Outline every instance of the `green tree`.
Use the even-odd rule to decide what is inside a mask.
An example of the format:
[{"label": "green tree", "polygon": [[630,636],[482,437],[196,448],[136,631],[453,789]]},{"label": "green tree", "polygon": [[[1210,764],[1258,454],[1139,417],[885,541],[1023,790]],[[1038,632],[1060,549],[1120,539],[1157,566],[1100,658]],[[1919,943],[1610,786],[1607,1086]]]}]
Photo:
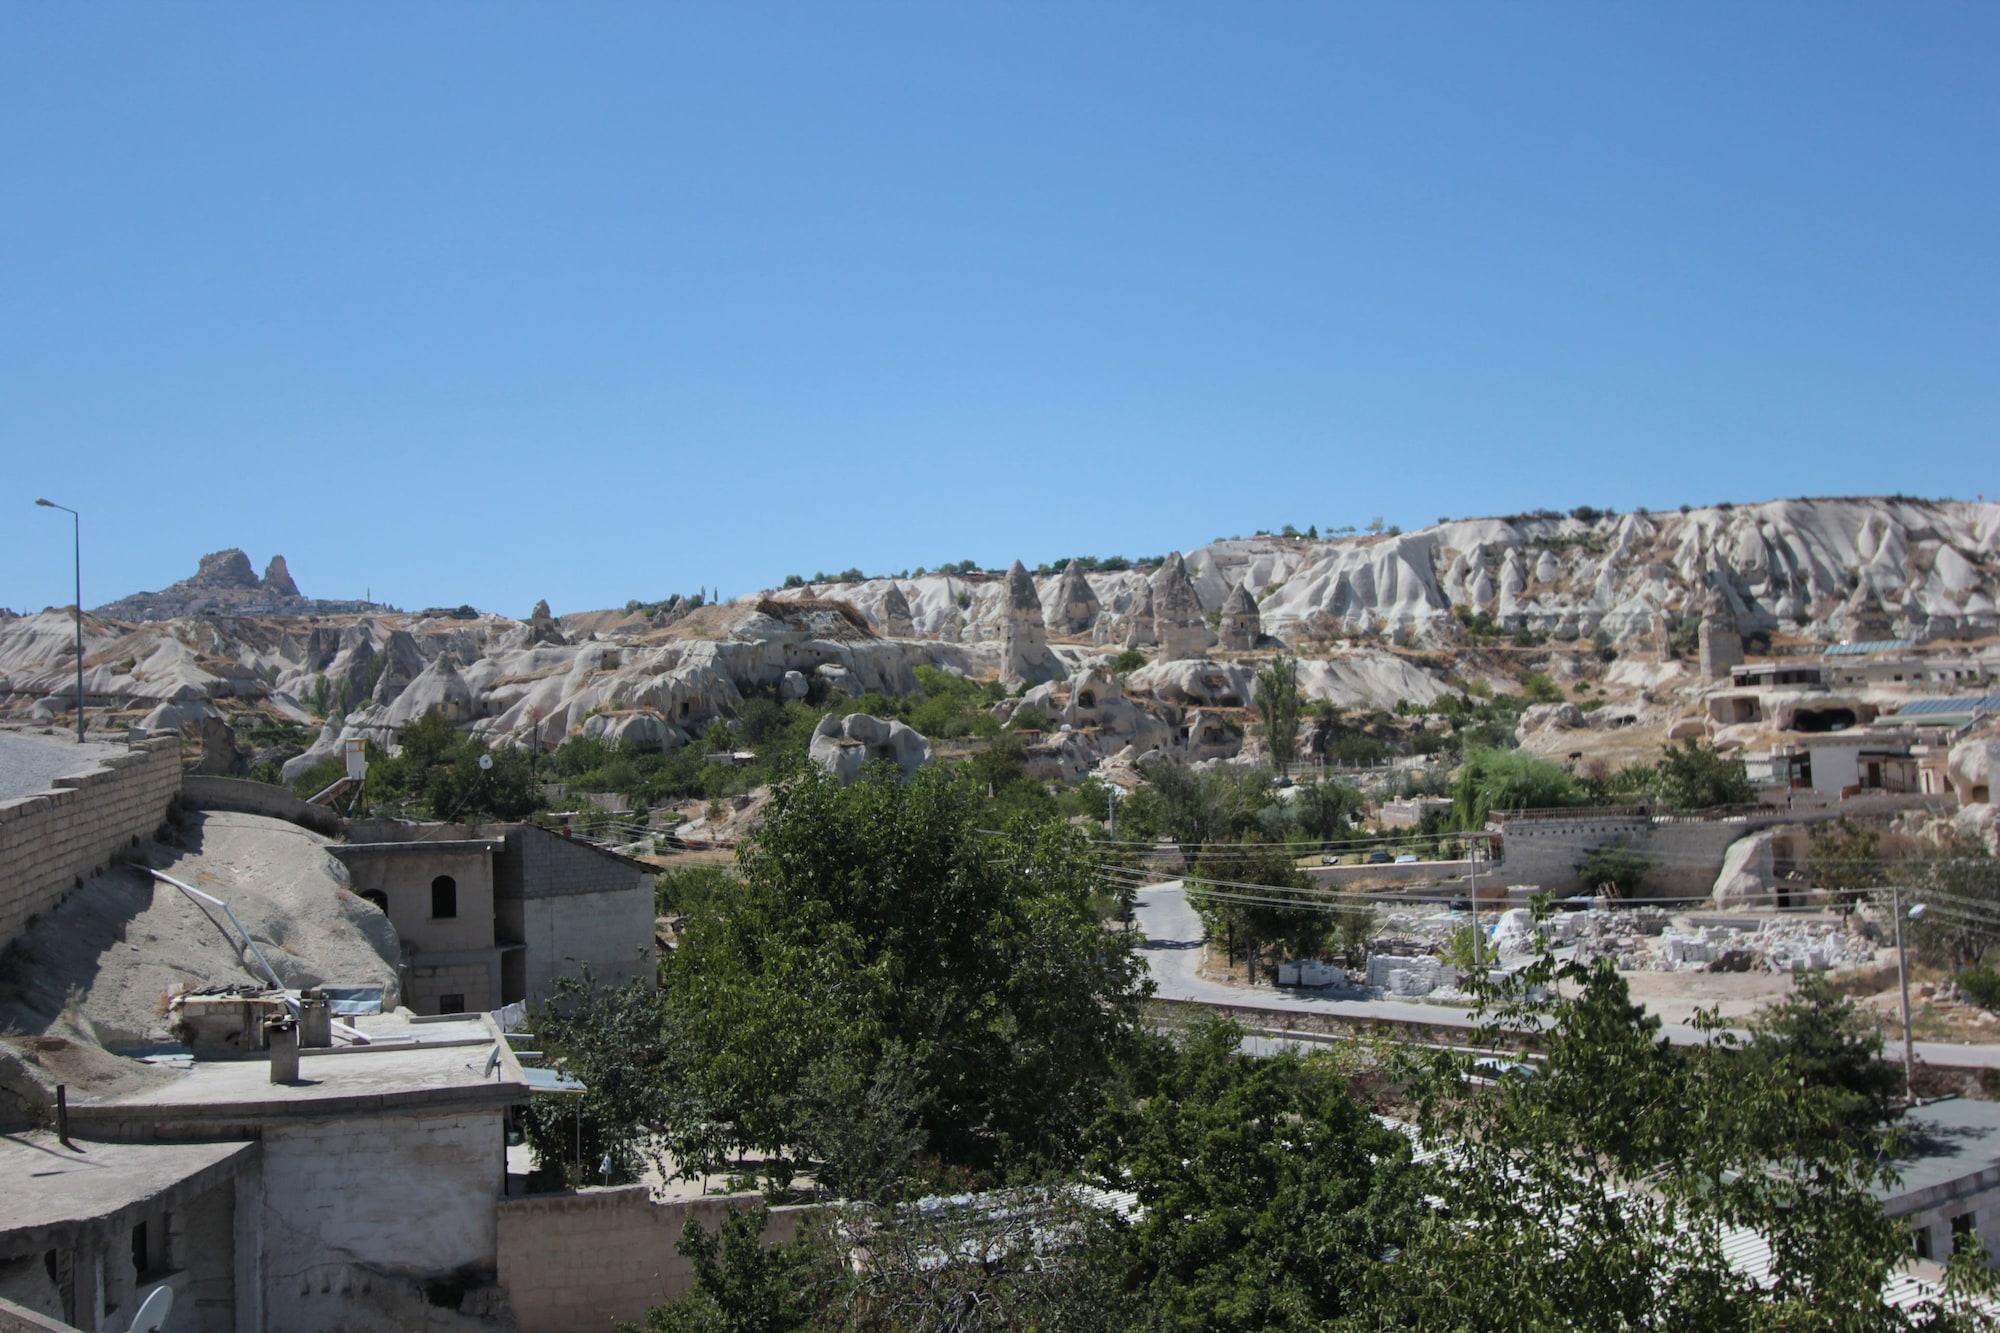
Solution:
[{"label": "green tree", "polygon": [[[1379,1326],[1467,1328],[1888,1329],[1916,1323],[1882,1301],[1884,1281],[1909,1248],[1902,1226],[1884,1216],[1872,1193],[1889,1175],[1881,1141],[1858,1142],[1849,1125],[1852,1102],[1838,1090],[1802,1081],[1788,1062],[1743,1060],[1729,1034],[1711,1030],[1708,1046],[1689,1053],[1666,1042],[1606,959],[1591,968],[1543,957],[1497,982],[1478,980],[1480,1025],[1468,1045],[1504,1049],[1532,1035],[1545,1054],[1537,1075],[1476,1079],[1470,1056],[1442,1051],[1413,1056],[1399,1074],[1412,1090],[1413,1118],[1435,1155],[1425,1164],[1424,1192],[1445,1205],[1425,1215],[1393,1263],[1369,1275]],[[1766,1282],[1735,1270],[1728,1248],[1740,1228],[1770,1242],[1770,1271]]]},{"label": "green tree", "polygon": [[1752,1018],[1744,1058],[1766,1065],[1774,1078],[1829,1091],[1838,1101],[1834,1109],[1850,1132],[1864,1140],[1895,1116],[1903,1083],[1901,1071],[1884,1059],[1881,1030],[1853,1001],[1833,989],[1821,971],[1796,974],[1792,993],[1779,1003],[1767,1007]]},{"label": "green tree", "polygon": [[1821,824],[1814,828],[1807,850],[1807,871],[1810,882],[1816,887],[1839,894],[1878,887],[1884,884],[1880,835],[1875,830],[1855,824],[1843,817],[1832,824]]},{"label": "green tree", "polygon": [[1573,777],[1561,767],[1517,751],[1478,748],[1467,752],[1453,786],[1454,821],[1460,829],[1476,830],[1483,827],[1490,812],[1497,810],[1559,807],[1578,803],[1583,797]]},{"label": "green tree", "polygon": [[1960,833],[1952,835],[1931,853],[1903,858],[1889,868],[1889,873],[1902,880],[1912,890],[1904,896],[1905,905],[1924,901],[1929,909],[1909,925],[1909,941],[1915,951],[1958,969],[1979,965],[2000,938],[2000,864],[1976,836]]},{"label": "green tree", "polygon": [[1749,782],[1743,759],[1725,757],[1692,738],[1684,738],[1680,743],[1668,745],[1654,771],[1658,794],[1663,803],[1675,810],[1695,810],[1727,805],[1749,804],[1755,800],[1755,790]]},{"label": "green tree", "polygon": [[1266,742],[1275,766],[1281,775],[1287,775],[1297,753],[1301,710],[1297,659],[1289,656],[1280,656],[1258,669],[1255,675],[1255,704],[1264,725]]},{"label": "green tree", "polygon": [[1630,847],[1625,838],[1620,837],[1592,849],[1577,867],[1578,875],[1585,885],[1595,888],[1610,886],[1618,897],[1628,896],[1637,888],[1651,868],[1651,864],[1645,856]]},{"label": "green tree", "polygon": [[1232,1023],[1210,1018],[1189,1031],[1170,1053],[1145,1099],[1112,1113],[1099,1127],[1093,1161],[1106,1177],[1135,1192],[1142,1212],[1125,1239],[1134,1282],[1144,1303],[1144,1328],[1213,1330],[1320,1329],[1348,1317],[1367,1328],[1365,1295],[1372,1274],[1413,1229],[1420,1200],[1405,1138],[1374,1120],[1349,1092],[1352,1070],[1331,1052],[1243,1060],[1237,1053],[1244,1033]]},{"label": "green tree", "polygon": [[1135,1027],[1142,975],[1128,936],[1103,930],[1095,910],[1096,875],[1081,833],[1053,816],[986,833],[988,815],[976,782],[934,766],[904,784],[887,765],[873,765],[848,788],[814,772],[796,777],[776,790],[765,821],[739,853],[740,884],[696,905],[665,975],[665,999],[684,1101],[664,1122],[683,1162],[698,1162],[714,1136],[770,1151],[784,1163],[850,1138],[853,1117],[905,1115],[926,1154],[946,1164],[986,1167],[1017,1160],[1062,1160],[1095,1112]]}]

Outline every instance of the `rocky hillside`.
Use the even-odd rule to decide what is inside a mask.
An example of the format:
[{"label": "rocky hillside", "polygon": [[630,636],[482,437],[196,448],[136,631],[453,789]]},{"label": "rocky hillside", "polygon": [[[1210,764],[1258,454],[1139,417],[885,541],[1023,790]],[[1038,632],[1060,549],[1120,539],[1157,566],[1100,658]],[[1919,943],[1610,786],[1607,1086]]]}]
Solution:
[{"label": "rocky hillside", "polygon": [[231,548],[202,556],[195,574],[157,592],[137,593],[97,608],[94,614],[113,620],[149,622],[198,615],[254,616],[350,613],[382,609],[364,601],[311,599],[304,596],[293,579],[282,554],[273,556],[260,579],[244,550]]},{"label": "rocky hillside", "polygon": [[[465,612],[411,615],[303,599],[279,559],[259,579],[240,550],[205,557],[198,575],[164,592],[126,599],[86,619],[86,691],[94,709],[119,708],[116,720],[183,726],[246,707],[324,727],[308,758],[330,754],[341,736],[387,737],[432,708],[496,742],[549,745],[579,731],[671,749],[736,711],[746,693],[907,692],[920,665],[1031,686],[1075,676],[1134,646],[1149,660],[1123,683],[1169,736],[1189,727],[1177,711],[1244,706],[1255,653],[1286,647],[1300,656],[1306,693],[1346,709],[1428,702],[1495,667],[1479,657],[1510,632],[1651,646],[1707,599],[1729,608],[1745,631],[1769,630],[1807,642],[1854,637],[1975,638],[1994,634],[2000,582],[2000,505],[1887,499],[1782,501],[1672,513],[1462,520],[1410,533],[1323,540],[1271,537],[1215,541],[1146,571],[932,575],[808,586],[711,605],[553,615],[541,604],[524,620]],[[69,615],[52,611],[0,622],[0,712],[48,723],[72,707],[74,659]],[[1680,672],[1651,651],[1626,653],[1605,682],[1638,698]],[[173,606],[193,613],[146,621]],[[1134,738],[1157,729],[1133,719]]]},{"label": "rocky hillside", "polygon": [[[1785,630],[1828,641],[1842,637],[1844,605],[1863,583],[1877,595],[1898,633],[1912,638],[1979,637],[2000,629],[2000,504],[1892,499],[1811,499],[1581,518],[1555,516],[1459,520],[1408,533],[1327,540],[1269,537],[1219,540],[1187,551],[1185,558],[1204,610],[1219,613],[1232,588],[1242,583],[1258,606],[1263,632],[1296,643],[1378,633],[1397,642],[1446,646],[1463,641],[1465,620],[1482,612],[1506,629],[1526,628],[1566,640],[1606,632],[1616,641],[1641,635],[1692,612],[1708,587],[1719,588],[1746,631]],[[909,605],[914,632],[949,640],[994,638],[1004,622],[1004,584],[994,577],[933,576],[806,587],[779,596],[843,596],[881,623],[892,582]],[[1145,572],[1087,573],[1100,606],[1090,634],[1098,642],[1119,642],[1145,599]],[[1037,579],[1049,624],[1062,612],[1059,576]]]}]

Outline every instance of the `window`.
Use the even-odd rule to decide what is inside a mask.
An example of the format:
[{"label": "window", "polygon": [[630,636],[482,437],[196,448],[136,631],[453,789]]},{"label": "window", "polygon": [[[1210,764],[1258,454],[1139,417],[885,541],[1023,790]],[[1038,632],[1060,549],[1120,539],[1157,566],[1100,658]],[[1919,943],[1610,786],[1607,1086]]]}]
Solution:
[{"label": "window", "polygon": [[448,875],[441,875],[433,879],[431,886],[431,918],[436,919],[452,919],[457,917],[457,888],[454,878]]},{"label": "window", "polygon": [[1971,1247],[1974,1240],[1974,1214],[1970,1212],[1955,1215],[1951,1220],[1952,1249],[1955,1255]]},{"label": "window", "polygon": [[1913,1228],[1913,1240],[1915,1256],[1920,1260],[1929,1260],[1933,1258],[1933,1253],[1930,1228],[1925,1225],[1919,1225]]},{"label": "window", "polygon": [[379,890],[369,890],[360,894],[363,898],[373,904],[386,915],[388,911],[388,899],[386,894]]},{"label": "window", "polygon": [[449,993],[440,995],[438,1003],[438,1013],[443,1014],[457,1014],[466,1012],[465,998],[462,993]]}]

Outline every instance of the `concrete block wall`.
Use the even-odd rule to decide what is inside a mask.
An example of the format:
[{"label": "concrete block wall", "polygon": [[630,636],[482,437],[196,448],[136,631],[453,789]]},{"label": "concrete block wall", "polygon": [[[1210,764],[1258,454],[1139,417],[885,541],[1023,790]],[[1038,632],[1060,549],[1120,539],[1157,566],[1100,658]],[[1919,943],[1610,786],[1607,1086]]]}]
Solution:
[{"label": "concrete block wall", "polygon": [[[648,1308],[673,1300],[693,1287],[692,1265],[675,1249],[689,1219],[713,1231],[725,1221],[731,1206],[746,1212],[761,1202],[755,1193],[654,1203],[646,1186],[636,1185],[506,1200],[500,1204],[498,1225],[499,1275],[522,1333],[570,1333],[641,1322]],[[763,1236],[767,1245],[795,1239],[810,1207],[773,1208]]]},{"label": "concrete block wall", "polygon": [[52,908],[89,876],[106,867],[117,853],[154,834],[182,786],[178,738],[160,737],[139,743],[129,753],[113,756],[80,775],[56,779],[49,791],[0,802],[0,950],[13,941],[34,917]]}]

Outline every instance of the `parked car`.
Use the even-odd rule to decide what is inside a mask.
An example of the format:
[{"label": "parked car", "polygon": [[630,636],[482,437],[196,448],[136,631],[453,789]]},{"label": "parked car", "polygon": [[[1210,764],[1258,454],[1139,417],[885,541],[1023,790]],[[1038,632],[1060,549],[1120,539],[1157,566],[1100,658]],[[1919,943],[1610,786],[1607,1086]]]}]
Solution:
[{"label": "parked car", "polygon": [[1418,864],[1419,858],[1416,854],[1410,853],[1396,855],[1394,864]]},{"label": "parked car", "polygon": [[1366,860],[1366,864],[1389,864],[1393,861],[1390,853],[1377,851],[1369,854]]}]

